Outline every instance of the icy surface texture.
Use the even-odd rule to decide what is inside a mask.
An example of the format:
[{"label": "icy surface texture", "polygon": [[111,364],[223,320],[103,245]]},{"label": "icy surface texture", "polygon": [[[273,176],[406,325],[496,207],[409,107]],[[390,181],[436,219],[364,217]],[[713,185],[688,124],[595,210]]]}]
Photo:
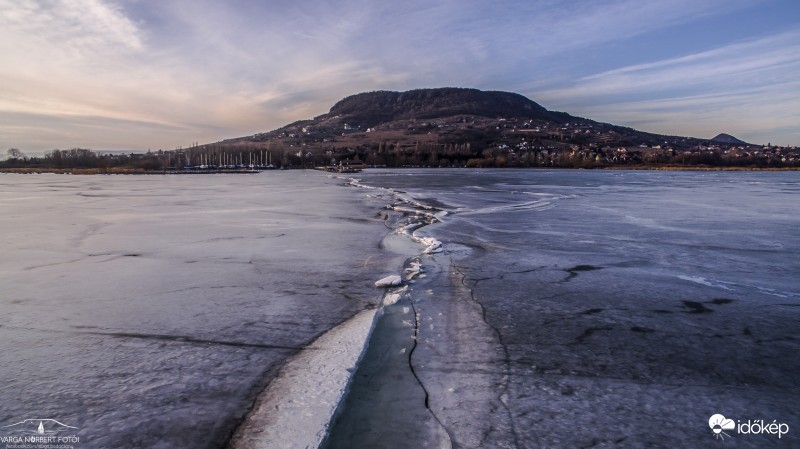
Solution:
[{"label": "icy surface texture", "polygon": [[[360,176],[363,184],[393,189],[408,199],[447,211],[443,222],[414,230],[418,237],[430,236],[443,243],[443,253],[421,259],[430,276],[409,286],[409,299],[416,309],[417,345],[410,364],[427,393],[427,405],[454,447],[707,447],[719,443],[708,425],[709,416],[719,413],[733,420],[800,423],[800,392],[797,387],[800,341],[800,238],[800,180],[795,173],[656,172],[463,170],[371,171]],[[736,448],[786,448],[800,445],[797,432],[780,438],[769,435],[734,435],[723,443]],[[411,426],[409,418],[382,416],[384,428]],[[396,447],[414,447],[414,441],[391,434]],[[392,372],[372,372],[373,379],[383,379]]]},{"label": "icy surface texture", "polygon": [[51,418],[79,428],[80,448],[222,448],[257,396],[286,360],[322,333],[382,300],[372,283],[398,267],[394,259],[383,257],[377,244],[386,232],[375,212],[383,203],[318,172],[293,171],[246,175],[178,176],[128,176],[0,175],[0,310],[4,319],[0,326],[0,426],[30,418]]},{"label": "icy surface texture", "polygon": [[[383,246],[400,255],[410,256],[404,262],[402,279],[394,275],[392,280],[405,282],[402,287],[388,288],[383,301],[384,307],[363,359],[355,373],[349,393],[331,427],[330,435],[322,447],[327,449],[356,447],[383,448],[430,448],[510,446],[513,442],[509,411],[503,401],[509,384],[505,371],[507,357],[496,330],[484,321],[483,308],[471,297],[460,273],[451,272],[452,259],[470,256],[470,249],[451,246],[445,255],[441,243],[423,231],[446,214],[396,192],[385,197],[393,202],[385,208],[393,212],[385,215],[386,226],[393,230],[383,239]],[[393,287],[392,283],[382,282],[384,287]]]}]

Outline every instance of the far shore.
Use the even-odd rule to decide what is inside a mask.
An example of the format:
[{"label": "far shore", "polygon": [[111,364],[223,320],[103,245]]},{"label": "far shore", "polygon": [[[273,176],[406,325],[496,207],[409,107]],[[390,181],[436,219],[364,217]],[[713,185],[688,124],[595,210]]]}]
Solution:
[{"label": "far shore", "polygon": [[112,167],[110,168],[0,168],[0,173],[19,174],[61,174],[84,175],[152,175],[175,174],[205,174],[238,173],[247,174],[260,172],[264,170],[235,169],[207,170],[146,170],[139,168]]},{"label": "far shore", "polygon": [[627,166],[622,165],[618,166],[593,167],[589,169],[621,170],[649,170],[672,171],[799,171],[800,167],[748,167],[726,166],[699,166],[661,165],[631,165]]},{"label": "far shore", "polygon": [[[268,170],[235,169],[209,170],[146,170],[139,168],[113,167],[105,168],[33,168],[0,168],[0,173],[17,174],[60,174],[83,175],[152,175],[175,174],[250,174]],[[551,170],[647,170],[670,171],[800,171],[800,167],[747,167],[725,166],[707,166],[653,165],[610,165],[608,166],[596,166],[579,168],[569,167],[480,167],[484,168]],[[411,168],[415,169],[424,168],[465,168],[463,167],[430,167],[416,166],[414,167],[378,167],[399,170]],[[287,169],[296,170],[303,169],[299,167],[287,167]],[[374,167],[368,167],[367,170]]]}]

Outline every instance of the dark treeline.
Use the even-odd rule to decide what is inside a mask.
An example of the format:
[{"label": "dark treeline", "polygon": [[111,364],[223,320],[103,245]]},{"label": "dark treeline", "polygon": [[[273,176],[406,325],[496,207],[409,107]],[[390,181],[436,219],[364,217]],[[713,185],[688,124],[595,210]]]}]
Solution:
[{"label": "dark treeline", "polygon": [[633,166],[652,165],[763,168],[787,168],[800,167],[800,153],[797,149],[763,148],[733,151],[721,149],[696,149],[681,151],[656,148],[595,148],[572,145],[568,147],[521,147],[513,148],[506,145],[498,145],[487,147],[466,143],[417,143],[410,145],[396,143],[381,143],[355,148],[337,149],[331,148],[324,152],[333,159],[358,157],[369,166],[405,167],[520,167],[589,168],[599,168],[615,166]]},{"label": "dark treeline", "polygon": [[160,150],[143,153],[99,153],[89,149],[77,148],[66,150],[53,150],[42,155],[29,157],[17,148],[8,149],[5,160],[0,161],[0,168],[21,170],[72,169],[90,170],[99,173],[126,170],[136,172],[150,172],[192,169],[225,169],[270,168],[271,152],[265,151],[258,151],[248,147],[238,148],[234,146],[226,149],[198,147],[187,149],[167,151]]},{"label": "dark treeline", "polygon": [[88,149],[53,150],[40,157],[28,157],[22,151],[13,148],[8,150],[6,159],[0,162],[0,169],[85,169],[100,173],[127,170],[139,172],[194,170],[229,170],[283,168],[308,168],[336,165],[344,161],[361,160],[368,166],[387,167],[521,167],[598,168],[620,166],[693,166],[759,168],[800,168],[800,152],[796,149],[785,149],[768,147],[734,151],[719,149],[695,149],[688,151],[654,148],[588,148],[579,146],[563,147],[510,147],[506,145],[485,146],[467,142],[459,143],[417,142],[413,143],[381,142],[355,147],[297,147],[281,145],[208,145],[176,150],[126,154],[98,153]]},{"label": "dark treeline", "polygon": [[6,168],[59,169],[77,168],[82,169],[105,169],[123,167],[147,171],[162,169],[162,156],[156,153],[149,152],[144,154],[99,154],[89,149],[77,148],[66,150],[53,150],[42,156],[28,157],[18,149],[8,149],[6,160],[0,162],[0,167]]}]

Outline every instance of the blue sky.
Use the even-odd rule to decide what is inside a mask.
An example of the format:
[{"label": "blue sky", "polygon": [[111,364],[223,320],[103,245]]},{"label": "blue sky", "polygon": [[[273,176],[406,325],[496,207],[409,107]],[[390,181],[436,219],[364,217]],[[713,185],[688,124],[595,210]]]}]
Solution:
[{"label": "blue sky", "polygon": [[191,1],[131,0],[0,0],[0,152],[13,146],[29,153],[80,146],[99,150],[169,149],[271,130],[293,121],[323,114],[341,97],[364,91],[453,86],[518,92],[551,109],[653,132],[709,138],[723,131],[754,143],[800,145],[800,2],[793,0],[640,0],[424,1],[382,2],[361,0]]}]

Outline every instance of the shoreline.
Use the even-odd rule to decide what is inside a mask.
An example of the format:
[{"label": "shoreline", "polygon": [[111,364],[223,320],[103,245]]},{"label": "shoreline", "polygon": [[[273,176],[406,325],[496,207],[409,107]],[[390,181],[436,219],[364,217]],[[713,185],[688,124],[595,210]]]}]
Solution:
[{"label": "shoreline", "polygon": [[[544,166],[526,167],[438,167],[426,166],[404,167],[369,167],[365,169],[387,169],[396,170],[419,169],[482,169],[517,170],[609,170],[632,171],[695,171],[766,172],[800,171],[800,167],[757,167],[682,165],[608,165],[606,166],[572,167],[548,167]],[[271,170],[187,170],[149,171],[141,169],[111,168],[107,169],[89,168],[0,168],[0,174],[17,174],[24,175],[47,174],[78,175],[204,175],[227,174],[253,174]],[[286,170],[316,170],[311,168],[289,168]]]},{"label": "shoreline", "polygon": [[208,174],[252,174],[270,170],[231,169],[215,170],[149,170],[130,168],[115,167],[111,168],[0,168],[0,173],[11,174],[55,174],[78,175],[186,175],[199,174],[203,175]]},{"label": "shoreline", "polygon": [[748,172],[775,171],[775,172],[784,171],[800,171],[800,167],[749,167],[721,166],[717,167],[697,165],[696,166],[664,165],[656,165],[652,166],[644,165],[638,165],[636,166],[616,166],[588,167],[584,169],[591,170],[630,170],[653,171],[725,171]]}]

